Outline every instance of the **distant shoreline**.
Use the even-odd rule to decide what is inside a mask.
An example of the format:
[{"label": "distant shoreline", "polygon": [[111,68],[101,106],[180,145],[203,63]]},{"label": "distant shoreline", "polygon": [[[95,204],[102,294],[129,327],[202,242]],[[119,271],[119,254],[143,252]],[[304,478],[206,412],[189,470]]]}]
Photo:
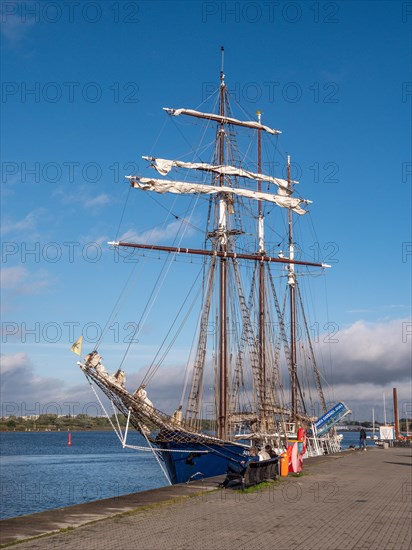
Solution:
[{"label": "distant shoreline", "polygon": [[75,432],[83,432],[100,431],[104,432],[108,431],[112,431],[112,427],[96,427],[86,428],[76,427],[74,428],[50,429],[23,429],[19,428],[11,429],[6,429],[0,428],[0,433],[48,433],[48,432],[52,433],[56,433],[60,432],[62,433]]},{"label": "distant shoreline", "polygon": [[[17,428],[11,429],[5,429],[2,427],[0,427],[0,433],[53,433],[84,432],[94,432],[98,431],[103,432],[112,431],[112,429],[109,425],[109,427],[90,427],[86,428],[78,427],[71,428],[51,429],[46,428],[32,429]],[[350,428],[352,429],[338,430],[338,432],[359,432],[361,428]],[[372,432],[374,430],[367,428],[364,429],[368,432]]]},{"label": "distant shoreline", "polygon": [[93,417],[83,414],[75,416],[59,416],[55,414],[42,414],[37,416],[22,417],[14,416],[0,418],[0,432],[58,432],[81,431],[106,431],[111,430],[113,424],[118,425],[122,427],[126,427],[126,419],[121,415],[113,415],[109,418],[105,417]]}]

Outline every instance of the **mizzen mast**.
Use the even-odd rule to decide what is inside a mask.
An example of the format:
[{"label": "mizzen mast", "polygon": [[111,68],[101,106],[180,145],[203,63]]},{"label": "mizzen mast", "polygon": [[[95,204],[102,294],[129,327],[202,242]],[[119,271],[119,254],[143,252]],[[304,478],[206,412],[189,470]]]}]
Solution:
[{"label": "mizzen mast", "polygon": [[[290,368],[291,376],[291,412],[292,420],[296,421],[298,412],[297,403],[297,374],[296,341],[296,316],[295,293],[296,278],[294,266],[294,263],[290,263],[289,266],[289,271],[288,280],[290,300],[290,340],[291,362]],[[288,230],[289,252],[289,259],[293,262],[294,258],[293,225],[292,211],[289,207],[288,214]],[[292,191],[290,156],[288,154],[287,161],[287,179],[289,183],[289,190]]]}]

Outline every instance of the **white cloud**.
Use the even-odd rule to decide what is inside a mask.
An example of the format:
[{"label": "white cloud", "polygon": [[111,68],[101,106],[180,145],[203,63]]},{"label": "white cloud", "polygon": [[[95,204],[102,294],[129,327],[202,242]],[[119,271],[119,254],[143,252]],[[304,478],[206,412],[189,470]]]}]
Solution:
[{"label": "white cloud", "polygon": [[88,234],[88,235],[83,236],[80,238],[80,242],[84,244],[95,243],[100,246],[106,246],[108,247],[107,243],[110,239],[109,236],[105,235],[93,236],[92,234]]},{"label": "white cloud", "polygon": [[76,193],[67,193],[65,189],[57,188],[53,191],[53,196],[59,198],[63,204],[78,204],[84,208],[89,209],[97,209],[104,206],[109,203],[111,199],[108,195],[104,193],[94,196],[90,196],[90,191],[85,185],[81,185]]},{"label": "white cloud", "polygon": [[411,357],[412,321],[407,319],[395,319],[387,322],[375,323],[367,323],[359,320],[349,327],[338,332],[334,337],[338,341],[330,344],[325,343],[327,337],[320,337],[320,347],[324,357],[328,357],[330,351],[333,363],[333,383],[351,384],[368,383],[377,385],[388,384],[395,380],[406,381],[411,375]]},{"label": "white cloud", "polygon": [[3,268],[0,271],[0,276],[1,286],[3,290],[8,290],[13,292],[16,294],[34,294],[40,291],[49,285],[50,283],[49,277],[46,271],[40,270],[34,273],[30,273],[25,267],[19,266]]},{"label": "white cloud", "polygon": [[165,226],[160,227],[156,227],[141,233],[139,233],[132,229],[128,230],[121,235],[118,240],[125,242],[134,242],[145,243],[149,242],[155,244],[161,242],[166,238],[170,240],[176,237],[177,233],[183,229],[183,232],[187,238],[193,233],[192,227],[186,225],[186,219],[173,221]]},{"label": "white cloud", "polygon": [[35,18],[30,16],[23,16],[20,7],[25,4],[23,3],[14,2],[10,4],[12,8],[17,8],[17,12],[11,13],[4,13],[2,23],[0,27],[0,31],[8,44],[13,47],[17,46],[23,39],[28,31],[35,23]]},{"label": "white cloud", "polygon": [[[60,378],[40,376],[36,373],[29,356],[23,352],[7,355],[1,355],[0,360],[1,386],[1,415],[13,415],[19,416],[33,412],[39,414],[46,411],[59,414],[69,414],[69,402],[74,411],[74,401],[76,405],[75,415],[79,413],[84,405],[92,402],[92,395],[87,384],[68,388]],[[93,408],[97,410],[97,405]]]},{"label": "white cloud", "polygon": [[[375,420],[382,423],[386,419],[390,423],[394,422],[393,403],[393,388],[397,388],[398,400],[398,407],[399,419],[406,416],[411,417],[412,409],[412,389],[411,382],[397,380],[393,379],[389,384],[378,385],[374,383],[340,384],[335,385],[333,393],[335,397],[334,402],[344,401],[348,407],[352,410],[353,418],[360,420],[371,420],[374,409]],[[385,413],[383,403],[383,395],[385,395]]]},{"label": "white cloud", "polygon": [[20,266],[15,266],[17,267],[3,268],[1,269],[0,274],[1,286],[3,289],[7,289],[14,288],[28,277],[27,271],[24,267]]},{"label": "white cloud", "polygon": [[[156,407],[165,412],[172,413],[178,405],[183,387],[185,369],[185,365],[176,365],[161,369],[157,372],[153,379],[148,386],[149,397],[153,402]],[[126,385],[129,391],[135,391],[141,383],[146,372],[146,369],[142,369],[137,373],[126,374],[127,378]]]},{"label": "white cloud", "polygon": [[44,215],[44,209],[36,209],[29,213],[23,218],[19,220],[13,221],[7,218],[1,225],[1,234],[4,235],[17,232],[26,231],[24,232],[30,231],[30,237],[33,238],[32,232],[35,228],[39,219]]},{"label": "white cloud", "polygon": [[[373,407],[377,421],[383,421],[382,395],[385,391],[388,422],[393,420],[392,388],[396,387],[398,391],[399,414],[402,416],[406,407],[410,415],[412,410],[411,381],[411,356],[412,322],[406,319],[399,319],[383,323],[369,324],[362,321],[357,322],[338,333],[339,342],[332,345],[333,372],[331,388],[325,387],[328,402],[344,401],[353,412],[357,420],[371,419]],[[32,401],[44,403],[51,402],[63,403],[75,400],[83,404],[94,400],[87,383],[68,388],[62,379],[38,376],[26,353],[17,353],[2,357],[2,390],[9,401],[28,402]],[[178,405],[184,381],[185,363],[180,361],[173,365],[159,369],[155,376],[148,386],[149,397],[160,410],[171,412]],[[126,366],[127,388],[133,392],[142,381],[147,368],[134,371]],[[212,401],[213,397],[211,393],[207,400]],[[323,348],[323,356],[327,356]]]},{"label": "white cloud", "polygon": [[109,198],[107,194],[101,194],[93,198],[89,199],[84,202],[84,205],[86,208],[103,206],[104,205],[108,203],[110,199]]},{"label": "white cloud", "polygon": [[[377,420],[383,422],[383,411],[382,396],[385,391],[387,401],[388,419],[392,417],[392,388],[398,388],[400,416],[405,403],[409,403],[409,407],[412,412],[412,389],[411,384],[412,366],[412,321],[407,319],[396,319],[385,322],[367,323],[361,320],[340,331],[334,337],[338,342],[328,344],[324,342],[329,338],[324,335],[320,337],[320,343],[316,346],[318,354],[324,357],[324,372],[331,386],[325,390],[331,402],[344,401],[353,412],[356,419],[371,419],[373,407]],[[329,356],[332,362],[328,366]]]},{"label": "white cloud", "polygon": [[24,401],[44,399],[51,401],[57,397],[56,389],[61,387],[63,383],[57,379],[40,377],[36,374],[29,358],[27,354],[21,352],[10,355],[2,355],[0,364],[2,400],[15,401]]},{"label": "white cloud", "polygon": [[0,365],[0,373],[1,377],[8,373],[16,372],[20,367],[28,362],[27,354],[23,353],[18,353],[13,355],[5,355],[1,356]]}]

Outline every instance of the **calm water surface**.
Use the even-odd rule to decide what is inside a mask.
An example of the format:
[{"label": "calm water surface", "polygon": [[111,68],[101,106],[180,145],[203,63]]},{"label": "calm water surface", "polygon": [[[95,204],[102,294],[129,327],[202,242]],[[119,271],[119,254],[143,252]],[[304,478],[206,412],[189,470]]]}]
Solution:
[{"label": "calm water surface", "polygon": [[[68,437],[67,432],[46,432],[0,433],[0,472],[1,476],[0,497],[0,519],[8,518],[100,499],[123,495],[167,485],[165,478],[152,454],[122,448],[116,435],[111,431],[95,431],[93,432],[72,432],[72,447],[67,445]],[[359,432],[343,432],[343,447],[347,449],[350,445],[359,446]],[[129,433],[128,444],[147,446],[142,437],[136,433]],[[372,440],[367,440],[368,445],[373,445]]]},{"label": "calm water surface", "polygon": [[[117,436],[111,431],[94,431],[92,432],[72,432],[72,446],[67,446],[68,436],[67,432],[44,432],[0,433],[0,472],[1,476],[0,499],[0,518],[3,519],[105,498],[114,497],[167,485],[165,478],[152,454],[122,448]],[[128,444],[147,446],[146,442],[136,433],[129,433]]]}]

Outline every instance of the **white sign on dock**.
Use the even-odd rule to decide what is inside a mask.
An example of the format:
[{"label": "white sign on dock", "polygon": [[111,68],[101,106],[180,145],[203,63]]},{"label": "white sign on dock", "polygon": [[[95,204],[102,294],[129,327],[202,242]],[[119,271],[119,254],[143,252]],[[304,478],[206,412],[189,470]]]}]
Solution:
[{"label": "white sign on dock", "polygon": [[379,439],[382,440],[394,440],[394,426],[380,426],[380,435]]}]

